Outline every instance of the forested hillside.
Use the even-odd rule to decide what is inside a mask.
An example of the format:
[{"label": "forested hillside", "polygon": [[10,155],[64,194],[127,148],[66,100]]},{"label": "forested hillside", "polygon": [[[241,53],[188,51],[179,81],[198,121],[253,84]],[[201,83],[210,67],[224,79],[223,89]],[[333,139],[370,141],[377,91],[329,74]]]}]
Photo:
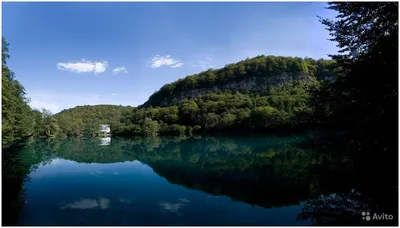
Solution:
[{"label": "forested hillside", "polygon": [[92,106],[87,105],[83,106],[79,106],[69,109],[64,110],[54,116],[57,121],[60,128],[61,132],[67,136],[92,135],[99,130],[99,124],[110,124],[111,129],[123,129],[124,125],[120,122],[125,118],[129,118],[127,117],[132,114],[133,107],[128,106],[106,105],[94,105]]},{"label": "forested hillside", "polygon": [[164,85],[159,91],[155,92],[143,106],[166,106],[176,104],[181,100],[186,98],[189,99],[212,92],[231,91],[236,91],[244,93],[251,92],[265,94],[272,87],[279,87],[287,83],[294,81],[300,83],[308,83],[317,80],[329,80],[337,76],[338,72],[337,64],[331,60],[316,60],[309,58],[297,58],[278,56],[265,56],[261,55],[254,58],[244,60],[234,64],[230,64],[220,69],[210,69],[204,72],[197,74],[188,76],[173,83]]},{"label": "forested hillside", "polygon": [[311,129],[315,122],[311,100],[312,93],[318,90],[321,84],[332,81],[339,76],[340,69],[333,60],[319,60],[274,56],[259,56],[254,58],[228,65],[222,69],[205,71],[196,75],[188,76],[173,83],[164,86],[150,97],[144,105],[134,110],[129,126],[122,133],[133,135],[151,136],[158,135],[190,135],[194,133],[218,132],[222,131],[239,132],[243,133],[251,131],[275,131],[279,130],[288,131]]}]

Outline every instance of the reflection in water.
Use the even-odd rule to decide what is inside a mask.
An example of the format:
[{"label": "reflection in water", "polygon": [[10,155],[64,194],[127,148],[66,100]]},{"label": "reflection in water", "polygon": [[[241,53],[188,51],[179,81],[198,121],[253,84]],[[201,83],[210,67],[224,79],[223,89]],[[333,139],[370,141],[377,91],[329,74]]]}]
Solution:
[{"label": "reflection in water", "polygon": [[302,210],[297,219],[301,220],[305,220],[310,219],[316,224],[334,224],[338,222],[343,223],[351,224],[357,221],[361,216],[362,212],[368,211],[368,206],[365,202],[361,201],[359,193],[353,192],[349,194],[335,194],[323,195],[309,200],[302,209]]},{"label": "reflection in water", "polygon": [[91,172],[88,174],[93,175],[101,174],[104,172],[100,171],[93,171],[95,172]]},{"label": "reflection in water", "polygon": [[178,200],[184,203],[187,203],[191,201],[186,198],[179,198]]},{"label": "reflection in water", "polygon": [[182,216],[182,214],[177,210],[179,209],[185,205],[186,204],[178,203],[172,204],[166,201],[160,203],[161,209],[160,209],[162,213],[168,212],[177,214],[178,216]]},{"label": "reflection in water", "polygon": [[111,142],[111,137],[104,137],[100,138],[100,144],[98,145],[105,146],[109,146]]},{"label": "reflection in water", "polygon": [[107,209],[110,202],[110,200],[105,198],[100,198],[99,200],[93,199],[81,199],[78,201],[64,205],[59,209],[89,209],[99,207],[102,209]]},{"label": "reflection in water", "polygon": [[122,198],[118,200],[123,203],[129,204],[135,201],[137,199],[134,197],[130,197],[132,198]]},{"label": "reflection in water", "polygon": [[[319,224],[366,224],[357,213],[368,208],[363,194],[353,195],[357,178],[347,173],[340,173],[332,167],[331,157],[310,150],[302,149],[294,143],[303,141],[301,137],[272,137],[260,136],[251,138],[243,137],[162,138],[114,138],[112,143],[106,147],[98,145],[98,139],[73,138],[65,140],[33,143],[18,151],[20,156],[17,164],[7,164],[9,174],[8,183],[25,183],[28,195],[13,196],[13,202],[25,202],[24,197],[29,203],[15,209],[22,212],[17,225],[162,225],[171,224],[194,225],[298,225]],[[25,177],[30,172],[31,182],[25,182],[15,176]],[[12,168],[16,166],[25,169],[16,175]],[[48,165],[49,161],[57,161],[52,165]]]}]

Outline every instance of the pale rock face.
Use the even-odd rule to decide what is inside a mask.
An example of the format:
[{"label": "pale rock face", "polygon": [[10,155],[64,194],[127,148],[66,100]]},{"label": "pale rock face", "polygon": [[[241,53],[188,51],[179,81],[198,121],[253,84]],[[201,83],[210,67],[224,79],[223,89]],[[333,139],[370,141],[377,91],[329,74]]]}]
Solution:
[{"label": "pale rock face", "polygon": [[198,88],[183,92],[179,94],[172,98],[171,102],[168,102],[166,97],[160,106],[164,106],[173,105],[184,99],[190,99],[194,98],[199,95],[203,95],[212,92],[217,92],[225,90],[244,91],[259,91],[270,86],[274,86],[281,87],[285,82],[289,82],[294,80],[305,81],[311,80],[307,73],[293,75],[290,73],[284,73],[282,74],[265,78],[259,78],[255,76],[246,78],[242,80],[229,82],[222,85],[216,85],[212,87],[208,88]]}]

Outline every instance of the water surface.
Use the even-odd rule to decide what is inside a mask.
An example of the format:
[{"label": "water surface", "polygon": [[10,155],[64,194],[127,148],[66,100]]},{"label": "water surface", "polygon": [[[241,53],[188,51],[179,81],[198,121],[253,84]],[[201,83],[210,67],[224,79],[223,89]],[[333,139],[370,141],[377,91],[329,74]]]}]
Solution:
[{"label": "water surface", "polygon": [[24,202],[18,217],[18,225],[311,225],[312,221],[301,216],[309,206],[310,199],[317,197],[321,194],[318,182],[310,172],[310,167],[320,164],[321,156],[296,146],[304,138],[295,136],[288,137],[259,136],[255,137],[213,137],[191,138],[151,138],[147,139],[133,138],[91,139],[77,138],[31,143],[20,152],[23,156],[22,162],[30,167],[28,174],[29,181],[25,181],[23,185],[26,190],[22,197]]}]

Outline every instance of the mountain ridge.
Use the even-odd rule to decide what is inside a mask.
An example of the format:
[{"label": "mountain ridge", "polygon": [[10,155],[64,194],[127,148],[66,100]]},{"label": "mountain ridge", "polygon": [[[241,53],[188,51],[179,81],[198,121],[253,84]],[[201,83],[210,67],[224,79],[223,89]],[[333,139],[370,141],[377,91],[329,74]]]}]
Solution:
[{"label": "mountain ridge", "polygon": [[209,92],[235,91],[242,92],[261,92],[266,89],[273,87],[280,87],[286,82],[294,81],[305,82],[314,80],[329,80],[336,76],[337,72],[335,72],[337,68],[335,61],[322,59],[316,60],[309,58],[274,56],[266,56],[262,55],[253,58],[240,61],[236,63],[229,64],[222,68],[218,69],[211,69],[179,79],[174,82],[166,84],[157,91],[153,93],[145,103],[139,107],[159,106],[163,107],[176,104],[183,99],[192,99],[199,95],[203,95]]}]

